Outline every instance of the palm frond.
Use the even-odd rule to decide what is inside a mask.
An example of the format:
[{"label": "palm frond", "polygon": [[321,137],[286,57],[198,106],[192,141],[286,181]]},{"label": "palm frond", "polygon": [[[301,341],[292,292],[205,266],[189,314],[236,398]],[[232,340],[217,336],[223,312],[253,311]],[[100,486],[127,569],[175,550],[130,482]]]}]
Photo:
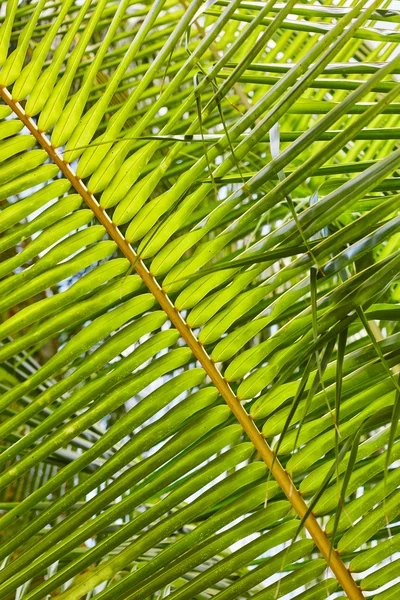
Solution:
[{"label": "palm frond", "polygon": [[399,543],[399,314],[400,149],[398,144],[400,12],[377,1],[335,5],[222,0],[202,2],[83,0],[3,2],[0,18],[0,279],[0,409],[0,505],[2,528],[0,599],[81,599],[273,599],[284,596],[307,600],[347,595],[352,600],[373,592],[379,600],[396,598]]}]

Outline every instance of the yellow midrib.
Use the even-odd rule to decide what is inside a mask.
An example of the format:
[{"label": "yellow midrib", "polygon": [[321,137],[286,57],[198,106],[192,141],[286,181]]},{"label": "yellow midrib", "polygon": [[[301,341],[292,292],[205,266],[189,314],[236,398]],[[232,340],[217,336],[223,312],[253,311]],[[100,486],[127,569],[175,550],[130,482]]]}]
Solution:
[{"label": "yellow midrib", "polygon": [[[0,95],[31,133],[86,203],[125,256],[158,302],[206,372],[260,455],[300,519],[307,513],[307,505],[288,474],[278,460],[255,424],[219,370],[167,295],[125,238],[93,195],[88,190],[86,186],[76,175],[68,163],[64,162],[45,134],[39,131],[35,122],[27,116],[21,105],[13,100],[8,88],[0,87]],[[310,514],[305,521],[305,526],[340,584],[350,600],[362,600],[364,597],[336,550],[331,548],[329,540],[314,516]]]}]

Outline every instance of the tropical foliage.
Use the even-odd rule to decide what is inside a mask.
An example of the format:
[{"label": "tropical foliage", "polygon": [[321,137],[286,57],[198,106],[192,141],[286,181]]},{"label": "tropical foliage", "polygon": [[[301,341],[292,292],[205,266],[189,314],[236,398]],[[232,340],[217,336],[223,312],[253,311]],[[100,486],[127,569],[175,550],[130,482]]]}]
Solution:
[{"label": "tropical foliage", "polygon": [[82,599],[272,599],[288,595],[304,600],[334,597],[393,599],[399,596],[400,434],[396,427],[399,416],[400,150],[400,82],[400,13],[395,2],[356,0],[345,2],[154,0],[10,0],[1,3],[0,24],[0,270],[1,544],[0,598],[5,600]]}]

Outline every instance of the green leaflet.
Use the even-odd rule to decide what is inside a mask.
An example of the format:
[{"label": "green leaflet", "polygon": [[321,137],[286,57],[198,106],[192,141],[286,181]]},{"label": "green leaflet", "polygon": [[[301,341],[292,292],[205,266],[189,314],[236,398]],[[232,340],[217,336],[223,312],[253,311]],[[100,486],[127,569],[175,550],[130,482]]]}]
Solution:
[{"label": "green leaflet", "polygon": [[[93,216],[91,211],[86,209],[82,209],[63,219],[59,223],[52,225],[34,240],[30,242],[28,246],[18,255],[3,262],[0,268],[0,277],[4,277],[28,262],[33,258],[39,256],[41,252],[52,246],[61,240],[73,231],[85,226],[92,220]],[[45,255],[44,261],[47,262],[48,260]]]},{"label": "green leaflet", "polygon": [[[34,137],[30,135],[25,135],[21,135],[12,137],[12,138],[0,143],[0,161],[1,163],[22,151],[32,148],[35,145],[36,141]],[[0,119],[2,119],[1,114]]]},{"label": "green leaflet", "polygon": [[[361,444],[358,449],[357,458],[359,460],[368,457],[384,445],[388,435],[388,429],[386,428],[373,435]],[[302,482],[301,487],[302,492],[306,494],[315,493],[319,488],[323,479],[331,466],[332,461],[327,461],[315,469],[313,473],[314,477],[307,476]],[[346,457],[339,466],[339,473],[344,472],[347,466],[348,457]]]},{"label": "green leaflet", "polygon": [[[55,266],[80,250],[94,242],[101,240],[104,236],[104,229],[100,226],[89,227],[72,234],[57,244],[28,269],[13,275],[4,280],[0,284],[0,291],[5,294],[10,294],[4,300],[9,302],[11,297],[10,293],[21,285],[33,280],[33,283],[37,283],[36,276]],[[92,219],[90,211],[83,210],[83,214],[74,215],[70,215],[72,223],[67,222],[67,226],[64,235],[74,229],[76,225],[80,226],[88,222],[89,218]],[[58,227],[54,226],[48,237],[59,239]],[[10,259],[11,264],[14,262],[18,264],[21,260],[18,256],[14,259]],[[6,272],[11,267],[7,263],[4,268]],[[34,248],[40,245],[33,242]],[[27,251],[28,256],[30,251],[29,245]],[[26,289],[22,292],[26,293]],[[22,290],[17,290],[17,293]]]},{"label": "green leaflet", "polygon": [[[343,379],[343,388],[342,401],[348,401],[350,412],[356,407],[362,408],[371,401],[375,399],[377,395],[382,395],[393,390],[393,384],[389,379],[378,381],[384,371],[381,365],[367,363],[363,368],[356,371]],[[281,432],[290,409],[285,402],[295,395],[299,386],[298,382],[273,386],[271,390],[257,400],[251,413],[261,418],[266,412],[266,417],[277,408],[277,401],[284,407],[274,413],[264,424],[263,430],[266,435],[274,435]],[[324,374],[324,390],[315,394],[309,408],[313,411],[321,411],[326,405],[327,401],[333,405],[336,388],[336,382],[329,384],[328,376],[330,368],[329,365]],[[301,400],[298,407],[293,416],[294,421],[299,420],[306,403],[306,400]],[[310,389],[312,383],[306,382],[305,391]],[[316,375],[316,370],[311,374]]]},{"label": "green leaflet", "polygon": [[[304,471],[319,458],[323,456],[327,451],[334,447],[333,431],[329,431],[317,438],[313,439],[308,445],[300,449],[289,461],[287,465],[287,469],[293,470]],[[392,393],[376,400],[342,426],[341,435],[344,439],[355,432],[362,422],[375,411],[385,408],[394,402],[394,394]]]},{"label": "green leaflet", "polygon": [[1,105],[0,108],[0,118],[3,122],[4,119],[12,114],[12,109],[5,105]]},{"label": "green leaflet", "polygon": [[[96,5],[95,9],[79,38],[78,42],[74,48],[68,59],[65,72],[49,95],[46,103],[41,110],[38,122],[39,127],[43,132],[49,129],[56,123],[67,100],[67,97],[77,69],[97,23],[101,16],[104,8],[106,4],[106,0],[99,0]],[[27,108],[28,113],[30,108]]]},{"label": "green leaflet", "polygon": [[[387,482],[384,480],[376,485],[373,490],[366,492],[364,497],[352,501],[346,507],[346,514],[342,516],[338,526],[339,531],[344,532],[360,515],[360,506],[362,510],[371,509],[378,499],[383,499],[396,488],[398,481],[398,474],[395,472],[391,472],[388,477]],[[367,465],[361,466],[351,475],[348,486],[348,492],[357,489],[358,486],[364,484],[376,475],[382,470],[382,459],[379,457]],[[316,512],[328,512],[337,499],[333,490],[329,488],[321,497],[319,505],[316,508]],[[397,443],[393,450],[393,457],[399,456],[399,448]],[[327,532],[331,533],[332,527],[332,523],[330,520],[327,525]]]},{"label": "green leaflet", "polygon": [[23,124],[17,120],[5,120],[0,123],[0,140],[8,138],[20,132],[23,128]]},{"label": "green leaflet", "polygon": [[[24,282],[24,287],[18,286],[18,283],[21,278],[16,275],[10,278],[10,282],[6,281],[5,283],[13,283],[17,280],[17,289],[11,290],[4,292],[4,297],[0,304],[1,310],[5,310],[26,299],[30,298],[39,292],[79,272],[88,266],[109,256],[115,252],[116,246],[114,242],[108,241],[99,242],[105,233],[101,227],[91,232],[90,236],[84,235],[79,235],[78,242],[76,247],[69,245],[71,254],[67,253],[67,257],[76,252],[79,252],[77,256],[50,269],[45,265],[43,272],[39,272],[39,276],[34,277],[32,281]],[[97,245],[84,249],[81,253],[82,245],[82,237],[88,242],[98,241]]]},{"label": "green leaflet", "polygon": [[250,413],[253,418],[262,418],[268,416],[277,408],[284,404],[289,398],[294,397],[300,384],[297,381],[275,386],[265,394],[257,398],[253,405],[251,406]]},{"label": "green leaflet", "polygon": [[276,597],[283,596],[287,593],[305,584],[322,575],[326,568],[326,562],[322,559],[315,559],[312,563],[304,566],[283,578],[282,582],[268,586],[266,590],[254,596],[260,600],[271,600]]},{"label": "green leaflet", "polygon": [[[130,46],[108,84],[105,92],[100,99],[85,115],[81,120],[75,131],[73,131],[66,147],[66,151],[71,151],[68,155],[68,161],[74,160],[80,152],[73,151],[75,147],[84,146],[88,144],[93,136],[116,89],[122,75],[126,71],[127,67],[134,59],[139,48],[145,39],[151,26],[159,13],[162,9],[165,0],[156,0],[147,14],[145,19]],[[90,189],[97,191],[97,186],[94,186],[91,179],[89,185]]]},{"label": "green leaflet", "polygon": [[32,116],[37,114],[45,107],[48,100],[54,89],[61,67],[73,40],[77,33],[84,17],[88,10],[91,4],[91,0],[85,0],[69,28],[66,34],[57,47],[52,60],[48,67],[42,72],[35,85],[31,91],[26,104],[26,111],[28,115]]},{"label": "green leaflet", "polygon": [[[70,475],[75,473],[91,462],[92,458],[101,454],[102,449],[111,447],[112,443],[119,440],[133,429],[165,406],[179,394],[202,382],[205,374],[199,369],[193,369],[179,375],[163,385],[157,390],[149,395],[146,402],[142,403],[138,408],[131,413],[132,420],[128,419],[119,427],[114,427],[99,440],[95,446],[57,474],[54,478],[37,490],[5,516],[4,526],[9,526],[15,518],[24,514],[50,491],[56,488],[59,483],[67,480]],[[150,348],[150,356],[170,343],[173,344],[176,340],[176,335],[171,335],[170,331],[153,337],[150,341],[143,344],[142,353],[146,353],[146,346]],[[22,532],[14,542],[17,546],[21,540],[28,539],[33,532],[40,530],[42,525],[47,523],[47,515],[43,514],[29,529]],[[101,381],[101,385],[90,392],[103,391],[109,385]],[[75,398],[79,403],[85,399],[85,394],[77,392]],[[61,507],[60,512],[68,508],[65,497],[59,503]],[[57,514],[58,507],[55,503],[53,513]],[[110,394],[120,393],[120,388]],[[9,549],[5,548],[4,552],[5,557]],[[139,357],[136,353],[135,360]],[[129,368],[133,367],[130,363]],[[86,394],[91,397],[85,390]]]},{"label": "green leaflet", "polygon": [[87,294],[91,293],[104,283],[126,272],[128,268],[128,262],[124,259],[115,259],[98,266],[75,283],[62,294],[43,299],[31,306],[26,306],[8,320],[0,325],[0,338],[3,339],[8,335],[12,334],[46,316],[48,318],[61,308],[65,309],[69,305]]},{"label": "green leaflet", "polygon": [[[201,3],[197,1],[192,3],[183,15],[149,69],[141,80],[134,93],[130,96],[129,101],[120,108],[112,119],[105,134],[101,139],[102,142],[115,139],[119,134],[130,113],[143,92],[151,81],[152,76],[161,66],[186,30],[191,20],[194,16]],[[113,151],[113,157],[107,156],[106,160],[101,164],[111,146],[100,147],[87,150],[83,156],[78,169],[78,175],[85,177],[91,175],[100,165],[98,176],[94,181],[90,180],[92,189],[104,189],[105,186],[102,181],[109,166],[108,163],[112,157],[112,162],[116,164],[112,172],[113,175],[116,169],[123,163],[131,144],[121,142]],[[107,175],[106,184],[110,182],[112,178]],[[153,115],[152,113],[146,121],[145,126],[151,119]],[[140,128],[138,132],[135,127],[134,133],[139,134]],[[156,107],[155,112],[159,109]]]},{"label": "green leaflet", "polygon": [[175,304],[179,310],[183,310],[191,308],[197,304],[201,300],[211,291],[226,281],[230,279],[231,275],[235,273],[234,269],[228,269],[224,272],[211,274],[210,276],[205,276],[198,279],[187,286],[179,295],[176,300]]},{"label": "green leaflet", "polygon": [[[15,81],[21,72],[30,40],[38,18],[44,7],[46,0],[39,0],[32,15],[27,24],[21,32],[18,38],[18,43],[16,49],[10,54],[8,56],[2,65],[0,76],[0,85],[5,86],[9,85]],[[8,28],[9,26],[6,20],[7,25],[2,36],[2,51],[5,52],[5,45],[8,44]],[[15,3],[11,2],[10,11],[8,15],[11,22],[12,14],[15,10]]]},{"label": "green leaflet", "polygon": [[400,538],[398,534],[373,547],[356,554],[356,556],[351,560],[350,565],[351,570],[355,572],[362,572],[384,560],[396,551]]},{"label": "green leaflet", "polygon": [[35,48],[30,61],[24,68],[15,82],[12,89],[13,98],[20,100],[24,99],[33,89],[40,74],[41,70],[54,38],[68,11],[74,0],[66,0],[62,5],[59,13],[44,37]]},{"label": "green leaflet", "polygon": [[65,308],[61,313],[46,319],[46,322],[39,323],[37,327],[33,328],[25,336],[7,344],[4,348],[0,350],[0,360],[3,361],[24,349],[38,342],[42,339],[49,338],[57,332],[72,328],[77,325],[85,322],[109,308],[126,300],[131,296],[135,294],[140,287],[142,281],[135,275],[123,278],[111,283],[104,289],[87,300],[74,304],[69,308]]},{"label": "green leaflet", "polygon": [[[160,458],[159,454],[151,460],[145,462],[140,465],[136,465],[136,467],[131,468],[129,473],[130,477],[131,483],[135,483],[140,479],[140,475],[148,474],[150,465],[152,465],[154,469],[160,462]],[[200,422],[196,429],[197,431],[201,431],[205,432],[211,430],[213,427],[210,422],[210,417],[213,412],[214,418],[215,416],[218,422],[220,419],[220,415],[218,419],[218,411],[221,416],[221,412],[216,409],[214,411],[209,411],[202,416],[199,420]],[[172,450],[176,450],[180,441],[182,443],[184,437],[185,431],[185,427],[183,429],[173,440],[169,442],[168,447],[164,456],[164,460],[168,459]],[[110,496],[118,493],[118,489],[122,491],[127,485],[127,478],[125,474],[125,477],[121,477],[119,481],[113,486],[102,495]],[[147,486],[148,489],[138,489],[136,495],[136,499],[134,495],[133,498],[129,498],[130,503],[134,505],[135,500],[140,502],[140,496],[145,497],[149,495],[153,491],[155,486]],[[96,502],[92,502],[83,508],[83,513],[90,514],[94,512]],[[72,537],[82,537],[83,532],[86,536],[88,534],[83,531],[79,531],[72,534]],[[97,521],[106,521],[110,519],[110,514],[105,514]],[[41,546],[48,546],[51,544],[51,540],[44,540]],[[15,586],[16,582],[17,581],[13,581],[10,585],[9,581],[3,588]],[[73,517],[72,521],[77,521],[77,517],[85,516],[77,514]],[[117,511],[113,510],[112,513],[120,512],[121,507],[117,507]],[[143,521],[148,519],[148,515],[143,515],[144,519],[138,519]],[[192,483],[192,486],[196,489],[197,480]],[[19,562],[27,562],[29,557],[25,556],[23,561]],[[173,475],[175,475],[177,470],[179,474],[179,467],[183,467],[180,464]],[[132,527],[133,523],[129,527],[130,530],[135,529]],[[69,527],[71,526],[71,523],[68,523],[68,530],[70,531]],[[200,451],[201,452],[202,449],[204,453],[204,444]],[[50,553],[54,555],[54,551],[50,551],[49,555]],[[248,471],[254,471],[254,469],[248,469]],[[183,461],[186,462],[185,468],[187,468],[187,461]],[[243,457],[243,448],[241,453]],[[65,528],[67,524],[65,522],[64,527]],[[215,466],[212,464],[211,469]],[[232,438],[232,431],[231,434],[231,440]],[[60,551],[59,547],[57,550]],[[37,550],[35,548],[35,553]],[[133,448],[130,449],[133,451]]]},{"label": "green leaflet", "polygon": [[1,26],[0,31],[0,64],[2,67],[4,63],[8,54],[8,49],[13,23],[18,5],[18,0],[12,0],[7,3],[6,9],[6,13],[5,18]]},{"label": "green leaflet", "polygon": [[394,599],[398,595],[400,588],[399,582],[386,590],[374,596],[378,600],[390,600]]},{"label": "green leaflet", "polygon": [[[290,539],[294,532],[296,521],[292,520],[277,526],[255,540],[247,544],[231,556],[227,557],[215,565],[205,574],[198,576],[194,582],[182,587],[182,590],[176,592],[171,596],[175,599],[187,599],[193,596],[194,593],[205,589],[211,584],[220,580],[225,576],[228,576],[242,565],[247,564],[262,553]],[[265,511],[264,518],[267,526],[267,511]]]},{"label": "green leaflet", "polygon": [[[241,444],[226,452],[223,456],[202,468],[199,473],[174,493],[171,494],[151,509],[151,515],[141,515],[129,528],[129,533],[124,531],[112,536],[113,540],[108,540],[102,546],[116,546],[118,542],[127,537],[131,532],[138,531],[141,526],[153,516],[157,516],[173,502],[185,497],[189,493],[197,491],[202,484],[210,482],[217,472],[218,474],[229,459],[236,463],[238,459],[247,457],[251,448],[246,444]],[[181,458],[168,473],[164,473],[155,483],[151,482],[136,494],[135,501],[148,495],[167,482],[186,472],[190,467],[197,466],[203,458],[208,458],[212,451],[217,451],[221,448],[221,444],[228,441],[233,445],[237,442],[239,431],[237,426],[230,426],[221,438],[212,433],[186,456]],[[79,571],[83,564],[87,564],[89,557],[81,557],[76,564],[70,567],[68,571]],[[251,473],[246,473],[248,479],[256,478],[256,474],[252,468]],[[91,553],[91,559],[98,553],[98,549]],[[46,584],[40,588],[49,589],[50,585]]]},{"label": "green leaflet", "polygon": [[[214,341],[219,338],[224,331],[223,326],[215,326],[215,319],[210,319],[220,308],[236,297],[239,292],[248,284],[256,280],[258,274],[264,269],[264,265],[240,274],[224,289],[209,297],[198,304],[189,314],[187,319],[188,323],[191,327],[196,327],[208,323],[203,329],[200,336],[202,343],[209,343]],[[232,304],[228,312],[232,315],[233,309]],[[211,320],[211,324],[207,322]]]},{"label": "green leaflet", "polygon": [[[201,335],[201,339],[203,343],[209,343],[218,340],[222,335],[236,320],[242,316],[259,301],[265,298],[267,290],[260,286],[259,288],[246,292],[237,298],[230,307],[220,313],[215,317],[203,328]],[[275,321],[278,316],[300,298],[309,293],[308,286],[309,282],[307,278],[291,288],[270,305],[268,310],[270,317],[261,319],[258,325],[264,327],[269,323]],[[246,283],[254,281],[258,273],[265,269],[265,264],[260,267],[251,269],[245,278],[243,273],[242,277],[238,276],[232,286],[234,293],[232,296],[233,299]],[[193,310],[191,314],[195,314],[202,309],[203,302],[200,306]],[[214,314],[209,310],[203,320],[207,320]],[[222,297],[221,305],[224,300]],[[257,322],[252,325],[256,326]]]},{"label": "green leaflet", "polygon": [[399,492],[397,491],[391,495],[384,505],[380,504],[370,512],[358,523],[341,538],[338,544],[338,550],[341,552],[350,552],[359,548],[363,543],[367,541],[373,536],[375,532],[387,523],[389,523],[398,516],[400,510],[399,503]]},{"label": "green leaflet", "polygon": [[[126,323],[135,316],[150,309],[153,305],[155,300],[150,294],[145,294],[129,300],[120,306],[112,310],[111,314],[106,313],[97,318],[84,328],[65,346],[33,377],[12,390],[8,394],[4,394],[1,401],[1,406],[4,407],[31,390],[42,381],[58,372],[62,368],[68,365],[99,341]],[[78,382],[96,370],[96,359],[101,359],[101,349],[90,357],[90,359],[71,376],[71,381]],[[30,410],[33,412],[50,403],[55,390],[51,389],[46,393],[37,402],[30,405]],[[7,424],[7,429],[12,426],[13,422],[23,420],[23,414],[18,414],[14,419],[10,419]],[[69,381],[66,379],[61,382],[63,387],[70,385]]]},{"label": "green leaflet", "polygon": [[[238,597],[239,594],[251,589],[256,584],[266,579],[270,576],[284,568],[292,562],[301,558],[312,549],[314,543],[310,540],[301,540],[292,544],[288,550],[282,550],[267,560],[257,568],[253,570],[245,576],[225,590],[220,593],[221,600],[232,600]],[[276,593],[275,585],[272,593]]]},{"label": "green leaflet", "polygon": [[85,80],[83,85],[77,93],[71,98],[61,114],[52,133],[52,143],[55,147],[59,147],[63,144],[68,141],[77,125],[82,114],[94,81],[95,76],[99,69],[120,24],[129,0],[125,0],[120,3],[105,37],[102,42],[100,48],[96,54],[95,58],[88,71],[85,75]]},{"label": "green leaflet", "polygon": [[[168,571],[163,575],[159,576],[159,581],[150,582],[136,592],[137,597],[143,599],[151,590],[161,586],[163,581],[173,580],[180,574],[190,571],[193,567],[217,554],[222,550],[239,541],[247,535],[257,532],[259,529],[268,527],[271,522],[275,522],[281,517],[287,515],[289,508],[285,502],[283,507],[279,506],[274,506],[272,510],[259,510],[225,532],[217,534],[208,544],[202,544],[197,552],[190,552],[186,560],[181,560],[179,565],[175,565],[175,569],[170,567],[172,574],[167,578]],[[187,598],[191,596],[185,595]]]},{"label": "green leaflet", "polygon": [[[125,564],[140,553],[143,548],[150,547],[156,539],[162,539],[188,518],[191,519],[196,516],[201,514],[211,503],[215,503],[222,500],[231,494],[236,486],[241,486],[241,480],[245,479],[248,482],[261,475],[261,470],[258,465],[249,465],[248,467],[239,470],[201,495],[197,500],[185,507],[151,529],[147,534],[143,535],[139,543],[133,547],[128,548],[115,558],[103,565],[102,569],[93,576],[85,576],[81,578],[84,581],[78,583],[74,590],[68,591],[64,598],[80,592],[93,583],[93,579],[100,581],[108,578],[112,572],[117,572],[120,567]],[[225,417],[227,416],[226,407],[219,407],[214,410],[214,422],[218,408],[221,415],[223,409]]]},{"label": "green leaflet", "polygon": [[[14,180],[0,186],[0,198],[7,198],[10,196],[20,193],[37,185],[44,183],[53,178],[58,174],[59,170],[57,166],[48,164],[35,169],[33,173],[29,173],[18,177]],[[28,170],[29,168],[29,160],[28,162]]]},{"label": "green leaflet", "polygon": [[[62,406],[43,423],[30,433],[22,438],[7,451],[3,452],[0,456],[0,461],[4,463],[12,456],[27,447],[45,431],[50,424],[56,426],[62,423],[63,418],[70,417],[74,412],[83,406],[84,402],[93,398],[86,393],[81,393],[77,391],[75,395],[64,401]],[[112,343],[107,344],[107,348],[103,347],[101,352],[103,361],[108,352],[111,356],[126,349],[128,344],[135,344],[142,336],[154,331],[164,324],[165,318],[161,312],[155,312],[127,327],[123,335],[116,334]],[[66,428],[67,439],[82,431],[91,424],[97,421],[109,411],[112,406],[117,405],[126,394],[120,392],[119,399],[115,399],[115,394],[111,394],[113,401],[99,402],[85,413],[84,417],[75,420],[73,428]],[[135,352],[130,363],[130,369],[138,368],[149,356],[153,357],[156,350],[164,348],[164,343],[168,348],[168,342],[175,339],[171,332],[163,332],[141,345]],[[63,446],[63,437],[55,434],[49,442],[57,448]],[[108,387],[110,377],[107,382],[103,381],[101,386],[97,386],[96,393],[101,395]],[[39,453],[46,452],[47,443],[43,443]],[[21,472],[23,460],[21,460],[18,467],[19,472]],[[29,460],[29,464],[34,460],[31,453]],[[53,398],[57,396],[52,389]]]},{"label": "green leaflet", "polygon": [[77,194],[73,194],[61,199],[56,204],[50,205],[48,209],[44,210],[39,216],[25,226],[22,224],[14,228],[9,234],[4,236],[0,243],[0,253],[18,243],[25,240],[33,234],[52,225],[70,213],[75,211],[81,206],[82,202],[81,197]]},{"label": "green leaflet", "polygon": [[[0,213],[0,231],[3,231],[9,228],[40,208],[48,202],[53,199],[61,196],[69,190],[71,186],[67,180],[60,179],[49,184],[42,188],[38,191],[24,199],[20,200],[16,203],[8,206]],[[26,136],[17,136],[16,140],[23,140]]]}]

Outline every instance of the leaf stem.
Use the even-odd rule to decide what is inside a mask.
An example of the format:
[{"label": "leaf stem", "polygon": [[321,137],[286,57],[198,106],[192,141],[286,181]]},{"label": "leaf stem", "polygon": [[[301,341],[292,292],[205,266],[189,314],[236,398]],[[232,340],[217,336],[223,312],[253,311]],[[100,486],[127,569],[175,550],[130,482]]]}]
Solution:
[{"label": "leaf stem", "polygon": [[[301,520],[307,514],[307,505],[302,496],[293,483],[291,478],[281,464],[255,424],[219,370],[171,300],[103,208],[89,191],[83,181],[79,179],[69,164],[65,162],[44,133],[40,131],[35,122],[27,116],[22,106],[14,101],[8,89],[0,86],[0,96],[31,133],[86,203],[136,271],[191,350],[252,442],[259,455],[270,470],[270,471]],[[364,596],[341,559],[337,551],[331,548],[331,543],[313,514],[309,514],[305,521],[305,526],[350,600],[362,600]]]}]

